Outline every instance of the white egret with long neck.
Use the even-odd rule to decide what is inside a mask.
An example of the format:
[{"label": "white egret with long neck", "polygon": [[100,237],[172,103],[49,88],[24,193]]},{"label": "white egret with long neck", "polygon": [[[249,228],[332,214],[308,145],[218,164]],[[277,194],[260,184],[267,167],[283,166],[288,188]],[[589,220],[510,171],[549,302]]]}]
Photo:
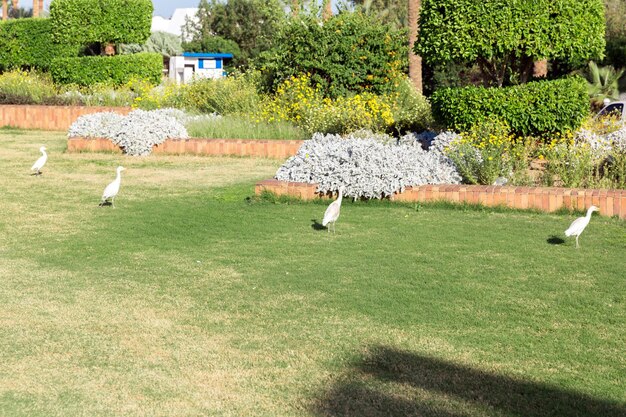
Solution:
[{"label": "white egret with long neck", "polygon": [[579,248],[579,244],[578,239],[590,221],[592,213],[595,211],[599,211],[599,208],[593,205],[587,210],[586,216],[578,218],[572,222],[569,228],[565,231],[565,235],[569,237],[570,236],[576,236],[576,248]]},{"label": "white egret with long neck", "polygon": [[121,166],[117,166],[117,175],[114,181],[107,185],[103,192],[102,199],[99,206],[105,205],[108,200],[111,199],[111,205],[115,208],[114,204],[114,200],[118,193],[120,188],[121,182],[121,171],[125,170],[125,168]]},{"label": "white egret with long neck", "polygon": [[31,171],[35,171],[36,172],[32,175],[41,175],[41,170],[45,164],[47,160],[48,156],[47,155],[45,146],[41,146],[40,149],[41,154],[42,152],[42,156],[37,159],[37,160],[31,168]]},{"label": "white egret with long neck", "polygon": [[[322,225],[326,226],[331,222],[333,226],[333,233],[335,233],[335,225],[338,218],[339,218],[342,200],[344,187],[341,187],[339,190],[338,198],[329,205],[325,212],[323,219]],[[330,232],[330,226],[326,229]]]}]

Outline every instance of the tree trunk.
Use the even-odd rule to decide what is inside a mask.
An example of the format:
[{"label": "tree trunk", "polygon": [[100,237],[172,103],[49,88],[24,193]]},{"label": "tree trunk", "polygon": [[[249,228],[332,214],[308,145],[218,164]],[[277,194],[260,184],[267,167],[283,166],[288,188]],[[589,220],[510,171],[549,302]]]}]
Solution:
[{"label": "tree trunk", "polygon": [[111,43],[106,43],[105,45],[104,43],[103,54],[103,55],[110,56],[112,56],[116,54],[115,44]]},{"label": "tree trunk", "polygon": [[0,0],[2,3],[2,20],[7,20],[8,18],[8,1],[10,0]]},{"label": "tree trunk", "polygon": [[322,16],[323,20],[327,20],[331,18],[333,13],[332,12],[332,0],[324,0],[324,7],[322,12]]},{"label": "tree trunk", "polygon": [[291,9],[292,18],[293,17],[297,17],[299,13],[300,5],[299,0],[292,0]]},{"label": "tree trunk", "polygon": [[413,50],[415,43],[417,39],[419,14],[421,6],[421,0],[408,0],[408,13],[409,35],[409,50],[408,54],[409,64],[409,78],[416,89],[421,93],[423,92],[422,77],[422,62],[421,57],[415,54]]},{"label": "tree trunk", "polygon": [[545,60],[535,61],[533,64],[533,77],[536,78],[543,78],[547,77],[548,67],[548,63],[547,59],[543,59]]}]

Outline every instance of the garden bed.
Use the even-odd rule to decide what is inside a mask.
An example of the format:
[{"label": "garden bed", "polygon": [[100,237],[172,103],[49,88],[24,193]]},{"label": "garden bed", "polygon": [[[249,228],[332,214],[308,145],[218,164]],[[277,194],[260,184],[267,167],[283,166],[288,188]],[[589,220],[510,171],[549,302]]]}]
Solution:
[{"label": "garden bed", "polygon": [[[601,215],[610,216],[616,216],[626,220],[626,190],[572,189],[574,188],[540,187],[480,186],[476,185],[424,185],[415,187],[407,187],[404,192],[392,196],[391,200],[407,202],[423,202],[446,201],[456,203],[480,204],[488,207],[503,206],[520,209],[534,209],[546,212],[552,212],[563,208],[573,210],[584,210],[592,205],[599,207]],[[270,179],[259,182],[255,185],[255,193],[260,194],[266,190],[277,195],[285,195],[307,200],[330,197],[317,192],[317,184],[279,181],[274,179]]]},{"label": "garden bed", "polygon": [[13,127],[25,129],[58,130],[67,130],[78,117],[88,114],[102,112],[113,112],[121,114],[128,114],[132,109],[128,107],[85,106],[59,106],[37,105],[0,105],[0,127]]},{"label": "garden bed", "polygon": [[[303,141],[295,140],[258,140],[224,139],[191,138],[189,139],[167,139],[162,144],[154,146],[153,152],[164,154],[191,154],[219,156],[223,155],[236,156],[245,156],[284,159],[296,154]],[[106,138],[90,138],[74,137],[68,139],[68,152],[122,152],[121,148]]]}]

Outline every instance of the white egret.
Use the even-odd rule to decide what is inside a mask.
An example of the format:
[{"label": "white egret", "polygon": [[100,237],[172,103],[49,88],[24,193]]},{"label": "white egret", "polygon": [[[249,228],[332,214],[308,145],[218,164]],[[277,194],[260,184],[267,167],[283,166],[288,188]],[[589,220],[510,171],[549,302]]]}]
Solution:
[{"label": "white egret", "polygon": [[40,149],[41,154],[42,152],[42,156],[37,159],[37,160],[31,168],[31,171],[37,171],[32,175],[41,175],[41,170],[45,164],[47,160],[47,155],[45,146],[41,146]]},{"label": "white egret", "polygon": [[578,239],[590,221],[592,213],[595,211],[599,211],[599,208],[593,205],[587,210],[586,216],[578,218],[572,222],[569,228],[565,231],[565,235],[569,237],[570,236],[576,236],[576,248],[580,247],[579,246]]},{"label": "white egret", "polygon": [[101,202],[99,206],[104,206],[108,199],[111,199],[111,203],[114,209],[115,208],[114,203],[114,199],[117,195],[119,191],[121,182],[121,171],[125,170],[125,168],[121,166],[117,166],[117,175],[115,180],[109,184],[108,184],[103,193]]},{"label": "white egret", "polygon": [[[338,198],[329,205],[325,212],[323,219],[322,225],[326,226],[330,223],[334,224],[333,225],[333,233],[335,233],[335,225],[338,218],[339,218],[343,191],[343,186],[339,190]],[[330,227],[328,227],[328,231],[330,232]]]}]

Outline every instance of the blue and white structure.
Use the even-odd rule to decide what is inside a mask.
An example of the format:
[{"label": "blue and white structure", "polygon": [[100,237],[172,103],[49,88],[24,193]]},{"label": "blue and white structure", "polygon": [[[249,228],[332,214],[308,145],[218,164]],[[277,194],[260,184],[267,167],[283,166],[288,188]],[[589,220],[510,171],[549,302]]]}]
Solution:
[{"label": "blue and white structure", "polygon": [[224,60],[233,58],[233,55],[229,53],[197,53],[185,52],[180,56],[174,56],[170,58],[169,67],[169,78],[173,79],[178,83],[188,83],[194,79],[209,78],[223,78],[226,74],[224,67]]}]

